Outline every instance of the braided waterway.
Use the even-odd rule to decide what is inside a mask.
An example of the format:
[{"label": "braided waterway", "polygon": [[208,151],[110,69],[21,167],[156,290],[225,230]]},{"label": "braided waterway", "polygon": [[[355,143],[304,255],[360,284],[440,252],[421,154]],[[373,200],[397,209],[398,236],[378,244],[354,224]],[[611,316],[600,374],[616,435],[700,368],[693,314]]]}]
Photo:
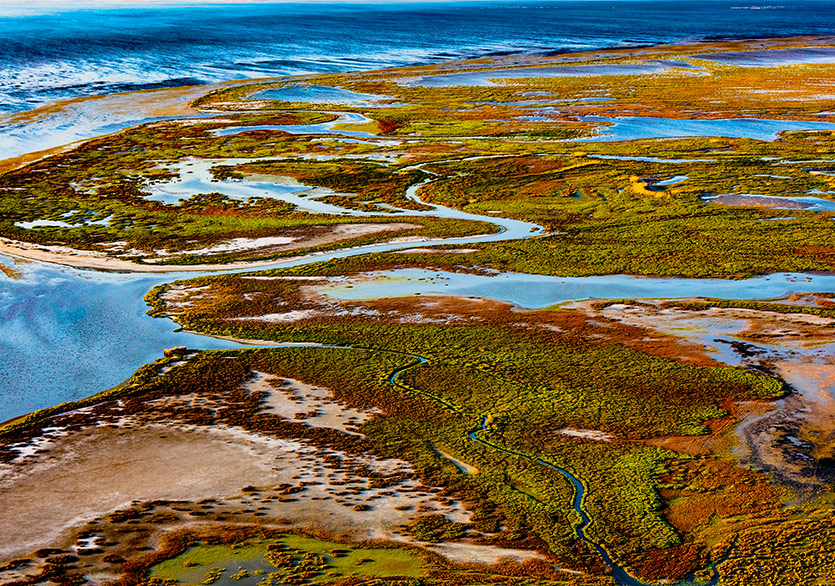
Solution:
[{"label": "braided waterway", "polygon": [[[34,261],[18,262],[8,257],[0,257],[4,264],[22,273],[16,278],[1,277],[0,286],[0,422],[38,409],[79,399],[119,384],[139,367],[160,357],[165,348],[182,345],[197,349],[238,348],[242,345],[175,330],[174,323],[147,316],[144,296],[153,286],[186,278],[208,275],[247,272],[253,268],[228,270],[155,274],[101,272]],[[567,301],[588,299],[713,297],[731,299],[756,299],[780,297],[788,293],[835,290],[835,275],[778,274],[743,280],[648,278],[619,275],[572,278],[512,273],[481,275],[407,269],[368,275],[374,277],[347,289],[350,279],[335,279],[326,292],[338,298],[398,297],[425,294],[484,297],[508,302],[531,310]],[[453,239],[424,241],[419,246],[443,244],[458,246],[536,236],[542,231],[533,224],[460,212],[438,206],[438,212],[465,219],[477,219],[499,226],[500,233]],[[357,247],[274,262],[259,269],[288,267],[364,254],[414,248],[415,242],[396,242]]]},{"label": "braided waterway", "polygon": [[[135,272],[103,272],[28,260],[24,264],[0,255],[2,263],[20,273],[15,278],[4,276],[0,284],[0,422],[52,405],[77,400],[119,384],[141,366],[160,357],[165,348],[184,345],[196,349],[236,348],[242,345],[176,330],[170,321],[147,317],[144,294],[156,285],[196,276],[245,272],[257,267],[251,266],[213,272],[171,267],[172,272],[150,275],[137,264]],[[835,275],[779,274],[744,280],[645,278],[617,275],[571,278],[501,272],[491,276],[409,270],[378,274],[349,290],[336,280],[329,293],[338,297],[397,297],[431,293],[483,297],[509,302],[524,308],[539,308],[567,301],[589,299],[713,297],[731,299],[756,299],[780,297],[787,293],[835,291]],[[495,233],[450,239],[393,241],[258,264],[257,269],[288,267],[357,255],[436,245],[464,246],[541,236],[543,229],[536,224],[505,218],[475,214],[438,205],[427,205],[427,211],[383,211],[360,214],[386,217],[431,216],[484,222],[497,226]],[[196,193],[202,190],[245,189],[240,183],[212,182],[208,170],[198,165],[203,172],[189,177],[185,184]],[[324,204],[317,212],[352,215],[358,212]],[[407,196],[422,204],[416,192],[434,177],[427,171],[428,179],[409,188]],[[285,188],[274,191],[273,198],[296,197]]]},{"label": "braided waterway", "polygon": [[[213,274],[237,273],[254,270],[250,267],[216,271],[183,271],[154,275],[138,273],[108,273],[30,261],[21,263],[2,256],[2,262],[21,275],[0,280],[0,422],[42,408],[78,399],[119,384],[141,365],[160,357],[164,348],[179,346],[201,349],[241,348],[244,344],[178,331],[170,321],[147,317],[144,294],[154,286],[184,278]],[[539,308],[575,299],[677,298],[707,295],[718,298],[743,299],[780,297],[788,293],[835,291],[835,275],[804,275],[780,274],[739,281],[641,278],[622,275],[570,278],[508,273],[477,275],[410,270],[376,274],[349,293],[355,297],[384,297],[432,294],[482,297],[509,302],[523,308]],[[464,212],[438,205],[428,211],[398,216],[421,215],[481,221],[498,227],[494,233],[463,238],[422,241],[420,247],[438,245],[471,246],[482,243],[536,237],[543,233],[540,225]],[[583,507],[585,484],[575,473],[539,458],[532,462],[561,474],[574,488],[571,506],[580,519],[575,528],[578,538],[587,542],[609,565],[618,584],[629,586],[643,585],[614,561],[605,548],[586,535],[593,521]],[[258,268],[280,268],[369,253],[399,250],[415,247],[415,241],[397,241],[279,261]],[[470,439],[492,449],[509,450],[490,441],[482,420],[475,416],[480,426],[470,433]],[[336,297],[350,295],[337,279],[328,293]],[[426,182],[412,186],[407,195],[420,203],[417,192]],[[389,382],[399,387],[398,377],[406,368],[393,373]],[[418,366],[426,360],[415,356],[418,361],[407,368]],[[335,210],[331,213],[352,214],[352,210]],[[391,213],[380,211],[379,216],[391,217]],[[510,451],[520,457],[530,457]]]},{"label": "braided waterway", "polygon": [[[164,348],[180,345],[198,349],[241,348],[242,344],[174,330],[171,321],[152,318],[145,314],[144,294],[154,285],[192,276],[196,273],[173,273],[151,276],[140,274],[108,273],[30,262],[13,266],[22,269],[21,278],[2,281],[0,340],[0,367],[4,388],[1,416],[6,419],[61,402],[77,399],[122,382],[138,367],[159,357]],[[543,307],[568,300],[588,298],[655,297],[689,296],[706,293],[729,298],[772,297],[791,291],[817,291],[835,288],[835,276],[782,274],[739,281],[641,278],[621,275],[603,277],[569,278],[506,273],[491,276],[409,270],[379,274],[356,289],[348,289],[337,279],[328,292],[334,296],[402,296],[423,293],[478,296],[507,301],[525,308]],[[593,521],[584,507],[585,485],[581,478],[567,469],[493,443],[481,417],[479,425],[469,435],[471,440],[491,449],[501,450],[555,471],[572,484],[571,506],[580,519],[575,529],[578,538],[588,543],[612,569],[612,576],[620,586],[644,586],[615,561],[606,549],[586,533]],[[276,267],[303,264],[375,251],[401,249],[414,243],[376,245],[276,263]],[[504,225],[505,220],[486,218],[504,229],[498,234],[454,240],[455,245],[536,234],[536,226]],[[391,374],[391,384],[415,392],[399,383],[399,376],[407,369],[425,364],[426,359],[413,355],[417,361]],[[458,409],[440,398],[430,397],[449,409]],[[712,584],[718,580],[718,571],[713,572]],[[221,272],[243,272],[248,269]]]}]

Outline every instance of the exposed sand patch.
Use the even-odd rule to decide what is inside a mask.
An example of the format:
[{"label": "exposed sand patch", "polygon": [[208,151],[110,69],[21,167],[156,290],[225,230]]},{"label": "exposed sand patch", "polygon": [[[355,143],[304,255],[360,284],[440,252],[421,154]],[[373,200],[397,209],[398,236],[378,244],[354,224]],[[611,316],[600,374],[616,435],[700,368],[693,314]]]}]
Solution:
[{"label": "exposed sand patch", "polygon": [[[489,565],[510,561],[521,562],[532,559],[538,559],[543,557],[538,551],[508,549],[485,545],[455,542],[443,542],[437,544],[427,545],[426,548],[454,561],[465,563],[473,563]],[[572,570],[562,570],[577,574],[582,573]]]},{"label": "exposed sand patch", "polygon": [[596,441],[608,442],[612,440],[612,436],[610,434],[596,430],[584,429],[566,428],[562,428],[555,431],[557,434]]},{"label": "exposed sand patch", "polygon": [[[298,441],[267,438],[236,428],[221,427],[203,428],[157,424],[138,424],[125,420],[121,426],[98,426],[61,439],[56,445],[15,465],[4,465],[0,479],[0,531],[5,538],[0,545],[0,560],[22,555],[41,547],[63,544],[68,530],[86,521],[129,505],[132,501],[217,499],[226,506],[251,508],[257,500],[265,522],[273,519],[359,538],[396,538],[397,527],[408,522],[416,511],[444,514],[457,521],[467,522],[469,514],[456,504],[444,503],[413,480],[412,467],[400,460],[355,456],[342,452],[321,449]],[[267,487],[282,485],[281,494],[292,494],[278,499],[267,492],[237,496],[245,486]],[[370,471],[376,478],[366,478],[361,471]],[[390,482],[379,483],[382,477],[393,478]]]},{"label": "exposed sand patch", "polygon": [[[437,513],[459,522],[469,522],[469,512],[454,501],[434,495],[439,490],[422,487],[414,478],[414,470],[405,461],[351,453],[296,439],[281,439],[222,425],[196,426],[163,419],[171,414],[201,411],[211,418],[227,405],[222,397],[209,394],[170,395],[148,401],[146,409],[131,416],[124,416],[120,400],[94,417],[88,428],[71,432],[57,422],[30,439],[8,447],[19,455],[0,467],[0,534],[7,537],[0,546],[0,562],[45,547],[71,547],[72,531],[87,522],[139,502],[174,501],[191,503],[212,498],[214,512],[231,521],[305,527],[357,539],[396,539],[410,541],[399,529],[418,514]],[[376,414],[374,410],[358,410],[334,401],[330,390],[257,372],[245,385],[247,392],[267,391],[264,410],[315,427],[332,428],[351,435],[360,435],[356,427]],[[92,416],[92,406],[61,417]],[[85,548],[83,535],[74,547]]]},{"label": "exposed sand patch", "polygon": [[340,224],[328,225],[326,231],[320,234],[301,239],[280,248],[284,250],[292,250],[329,244],[335,242],[381,233],[396,232],[419,229],[423,227],[418,224],[403,222],[396,222],[392,223],[374,223]]},{"label": "exposed sand patch", "polygon": [[367,223],[363,224],[338,224],[327,226],[322,226],[317,234],[293,237],[278,236],[272,237],[248,238],[237,238],[201,249],[170,252],[166,250],[162,251],[155,251],[159,258],[145,259],[145,262],[156,263],[173,257],[189,255],[208,256],[233,252],[246,252],[263,254],[268,253],[277,253],[315,247],[374,234],[419,229],[421,225],[405,223],[392,223],[378,224]]},{"label": "exposed sand patch", "polygon": [[[12,450],[18,452],[19,456],[10,462],[13,464],[19,463],[28,458],[46,449],[55,444],[59,437],[67,435],[64,427],[48,427],[43,429],[43,434],[39,437],[34,438],[31,442],[18,443],[8,445]],[[0,480],[2,480],[2,467],[0,467]]]},{"label": "exposed sand patch", "polygon": [[233,318],[229,318],[228,321],[256,321],[270,323],[289,323],[316,316],[319,312],[315,310],[293,310],[288,312],[260,315],[262,316],[250,316]]},{"label": "exposed sand patch", "polygon": [[430,238],[419,236],[408,236],[404,237],[400,237],[389,241],[394,244],[405,244],[426,242],[430,240]]},{"label": "exposed sand patch", "polygon": [[355,435],[361,435],[356,428],[379,412],[377,409],[361,411],[335,401],[332,392],[325,388],[309,385],[296,380],[281,378],[263,373],[256,373],[255,377],[246,384],[246,388],[249,392],[266,390],[269,394],[265,400],[266,410],[282,416],[303,422],[311,427],[327,427]]},{"label": "exposed sand patch", "polygon": [[186,285],[170,285],[159,297],[166,302],[167,306],[171,308],[180,309],[186,308],[192,306],[195,301],[206,297],[208,293],[202,293],[210,288],[208,286],[194,287],[190,287]]},{"label": "exposed sand patch", "polygon": [[436,450],[441,456],[450,461],[461,471],[466,474],[474,475],[479,473],[479,469],[458,459],[447,453],[435,447]]},{"label": "exposed sand patch", "polygon": [[220,431],[212,435],[191,431],[187,432],[163,426],[150,426],[144,429],[126,430],[112,427],[98,428],[73,434],[33,461],[4,470],[0,483],[0,526],[4,539],[0,544],[0,558],[10,558],[54,542],[65,529],[83,519],[103,514],[137,500],[168,499],[199,499],[237,493],[243,482],[268,483],[275,478],[269,460],[262,455],[257,455],[244,443],[229,443]]},{"label": "exposed sand patch", "polygon": [[[108,271],[148,272],[152,273],[165,272],[192,272],[266,267],[313,257],[314,254],[271,260],[247,262],[242,261],[223,264],[167,265],[143,264],[121,258],[110,256],[106,252],[74,249],[65,246],[43,245],[0,238],[0,252],[8,255],[57,264]],[[288,244],[278,245],[269,244],[262,247],[248,249],[276,253],[316,247],[378,233],[387,233],[421,228],[419,224],[401,223],[391,223],[377,224],[366,223],[364,224],[337,224],[329,227],[324,233],[310,237],[298,239]],[[182,251],[181,254],[193,254],[195,251]]]},{"label": "exposed sand patch", "polygon": [[232,239],[226,242],[195,250],[189,250],[187,254],[205,255],[268,248],[288,244],[298,239],[297,238],[287,237],[262,237],[260,238],[238,238]]},{"label": "exposed sand patch", "polygon": [[[80,268],[87,268],[105,271],[119,271],[124,272],[149,273],[192,272],[264,267],[277,265],[277,261],[240,262],[224,264],[170,265],[161,266],[150,264],[142,264],[127,260],[111,257],[102,252],[79,250],[61,246],[49,246],[5,239],[0,239],[0,253],[27,259]],[[296,257],[292,259],[281,259],[287,261],[307,257]]]}]

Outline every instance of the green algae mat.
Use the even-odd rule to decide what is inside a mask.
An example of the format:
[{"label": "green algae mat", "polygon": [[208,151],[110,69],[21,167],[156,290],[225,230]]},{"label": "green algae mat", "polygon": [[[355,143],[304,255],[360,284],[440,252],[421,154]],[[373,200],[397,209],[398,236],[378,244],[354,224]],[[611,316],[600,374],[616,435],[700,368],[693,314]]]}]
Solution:
[{"label": "green algae mat", "polygon": [[314,584],[354,577],[396,577],[417,578],[424,575],[421,557],[410,551],[391,548],[366,548],[299,536],[290,535],[278,539],[264,540],[251,540],[240,544],[222,545],[201,545],[191,548],[179,555],[156,565],[150,569],[150,579],[162,583],[200,584],[222,586],[272,586],[282,584]]}]

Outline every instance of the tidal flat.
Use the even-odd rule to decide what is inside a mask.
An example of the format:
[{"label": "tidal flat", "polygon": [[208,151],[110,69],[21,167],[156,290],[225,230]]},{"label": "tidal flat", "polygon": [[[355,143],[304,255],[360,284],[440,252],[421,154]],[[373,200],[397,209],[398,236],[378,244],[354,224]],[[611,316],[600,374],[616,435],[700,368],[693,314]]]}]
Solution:
[{"label": "tidal flat", "polygon": [[189,90],[187,108],[1,167],[0,192],[2,375],[0,446],[0,584],[151,586],[309,584],[431,586],[566,584],[592,586],[823,584],[835,570],[832,526],[835,486],[834,402],[835,300],[835,133],[831,39],[792,38],[624,48],[550,55],[504,55],[410,67],[251,80]]}]

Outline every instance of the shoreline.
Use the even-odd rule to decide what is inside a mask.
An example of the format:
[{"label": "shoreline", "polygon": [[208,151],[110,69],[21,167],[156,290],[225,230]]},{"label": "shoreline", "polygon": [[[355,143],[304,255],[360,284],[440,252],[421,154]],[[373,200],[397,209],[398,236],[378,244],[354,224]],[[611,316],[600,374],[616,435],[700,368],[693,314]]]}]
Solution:
[{"label": "shoreline", "polygon": [[[233,85],[259,82],[260,78],[243,80],[229,80],[198,85],[150,89],[67,98],[47,103],[31,109],[0,116],[0,126],[10,129],[41,127],[33,140],[47,143],[33,145],[37,150],[17,153],[10,152],[0,156],[0,174],[9,172],[52,155],[67,151],[89,141],[99,139],[156,119],[191,118],[207,114],[191,105],[199,98],[209,93]],[[67,142],[44,140],[55,132],[56,125],[65,126],[72,130],[75,126],[74,120],[90,118],[91,113],[96,118],[104,120],[104,126],[89,128],[78,126],[76,136],[66,136]],[[268,81],[274,78],[263,78]]]},{"label": "shoreline", "polygon": [[325,253],[311,253],[272,260],[218,264],[182,265],[161,265],[141,264],[126,260],[103,256],[52,252],[41,249],[35,249],[36,245],[30,245],[24,242],[5,239],[0,239],[0,254],[16,258],[82,269],[121,273],[170,273],[212,271],[235,270],[251,268],[255,269],[313,258]]},{"label": "shoreline", "polygon": [[[301,262],[321,257],[325,261],[335,254],[343,254],[349,251],[373,253],[377,247],[391,245],[396,247],[391,251],[412,248],[416,243],[425,246],[442,246],[447,243],[441,241],[433,243],[431,238],[421,237],[421,241],[397,242],[397,236],[393,240],[364,245],[343,247],[332,250],[319,251],[267,260],[246,262],[240,261],[225,263],[181,265],[165,265],[143,264],[121,259],[104,256],[95,253],[87,254],[80,250],[67,248],[67,253],[44,250],[40,245],[0,237],[0,256],[23,259],[25,261],[34,261],[86,270],[94,270],[102,272],[137,274],[199,272],[243,271],[250,269],[279,268],[287,264]],[[494,235],[494,233],[486,233],[465,237],[478,239]],[[448,239],[455,241],[456,237]]]}]

